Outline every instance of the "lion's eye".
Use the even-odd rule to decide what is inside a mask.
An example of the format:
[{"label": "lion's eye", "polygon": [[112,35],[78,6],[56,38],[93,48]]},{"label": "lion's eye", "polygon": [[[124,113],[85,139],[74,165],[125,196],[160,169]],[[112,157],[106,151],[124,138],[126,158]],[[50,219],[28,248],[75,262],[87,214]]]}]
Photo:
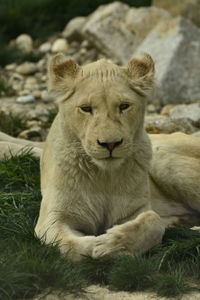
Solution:
[{"label": "lion's eye", "polygon": [[129,108],[130,105],[127,103],[122,103],[122,105],[121,103],[119,107],[120,111],[121,112]]},{"label": "lion's eye", "polygon": [[92,107],[90,106],[83,106],[79,108],[81,109],[81,110],[88,113],[92,113]]}]

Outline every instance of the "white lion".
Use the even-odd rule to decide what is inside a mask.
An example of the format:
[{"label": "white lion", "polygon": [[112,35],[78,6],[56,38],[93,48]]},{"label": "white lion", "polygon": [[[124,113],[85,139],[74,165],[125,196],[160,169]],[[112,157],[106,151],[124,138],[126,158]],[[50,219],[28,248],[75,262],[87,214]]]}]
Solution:
[{"label": "white lion", "polygon": [[62,253],[67,253],[69,258],[73,260],[78,260],[85,255],[89,255],[95,258],[124,253],[144,252],[161,242],[166,226],[176,224],[198,225],[200,212],[200,139],[179,133],[168,135],[150,135],[153,147],[153,160],[150,140],[144,129],[144,117],[146,101],[149,92],[153,86],[154,72],[154,65],[150,56],[143,53],[131,60],[125,67],[120,67],[102,60],[81,67],[71,60],[67,60],[61,55],[55,55],[50,64],[50,89],[57,93],[59,111],[54,121],[47,138],[41,160],[41,187],[43,199],[41,205],[39,218],[35,230],[37,235],[47,243],[58,242]]}]

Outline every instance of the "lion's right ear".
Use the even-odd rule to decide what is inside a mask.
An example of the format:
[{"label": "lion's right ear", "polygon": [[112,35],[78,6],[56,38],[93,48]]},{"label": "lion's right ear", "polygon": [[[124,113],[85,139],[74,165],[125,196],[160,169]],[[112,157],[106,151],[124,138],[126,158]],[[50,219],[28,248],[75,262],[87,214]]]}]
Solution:
[{"label": "lion's right ear", "polygon": [[49,91],[56,91],[58,92],[64,88],[69,88],[73,86],[73,83],[76,76],[80,68],[79,65],[72,60],[70,59],[66,59],[66,57],[62,54],[57,54],[50,60],[49,67],[49,85],[48,87]]}]

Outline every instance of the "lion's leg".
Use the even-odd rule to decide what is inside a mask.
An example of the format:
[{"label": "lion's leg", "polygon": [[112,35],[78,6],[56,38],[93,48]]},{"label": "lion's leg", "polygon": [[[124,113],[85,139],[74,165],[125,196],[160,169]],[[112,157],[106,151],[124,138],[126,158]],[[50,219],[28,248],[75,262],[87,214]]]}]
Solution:
[{"label": "lion's leg", "polygon": [[112,255],[122,253],[133,253],[138,252],[143,253],[150,249],[155,245],[161,242],[165,229],[163,224],[159,216],[153,211],[149,210],[138,215],[135,219],[116,226],[110,229],[104,234],[96,238],[96,245],[93,251],[92,256],[95,258],[101,257],[105,255]]},{"label": "lion's leg", "polygon": [[63,221],[58,217],[58,221],[52,220],[54,219],[48,221],[48,225],[43,222],[39,220],[36,226],[35,230],[36,234],[41,240],[47,244],[58,244],[59,248],[62,253],[66,254],[69,259],[73,261],[77,261],[86,256],[91,256],[93,248],[94,248],[96,236],[85,236],[80,232],[75,230],[71,227],[63,219]]}]

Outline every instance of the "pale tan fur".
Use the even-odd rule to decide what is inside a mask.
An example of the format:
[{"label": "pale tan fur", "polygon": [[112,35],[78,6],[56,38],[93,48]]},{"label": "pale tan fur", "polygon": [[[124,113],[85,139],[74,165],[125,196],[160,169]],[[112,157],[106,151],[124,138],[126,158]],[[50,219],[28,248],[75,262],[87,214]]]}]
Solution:
[{"label": "pale tan fur", "polygon": [[[41,159],[41,189],[43,198],[41,205],[39,218],[35,230],[37,235],[47,243],[59,242],[61,252],[66,253],[73,260],[78,260],[85,255],[89,255],[95,258],[123,253],[145,252],[153,246],[160,243],[165,230],[165,226],[178,221],[182,216],[186,221],[191,214],[198,217],[200,196],[199,181],[200,147],[198,138],[191,138],[191,143],[182,135],[152,137],[154,156],[150,167],[152,153],[150,141],[144,129],[143,124],[146,100],[149,92],[153,85],[154,65],[150,56],[146,54],[141,54],[122,68],[103,60],[81,67],[60,55],[53,58],[50,64],[50,89],[57,93],[59,112],[50,130]],[[187,143],[194,146],[192,152],[189,156]],[[117,141],[119,143],[112,151],[112,158],[109,151]],[[93,111],[84,111],[83,107],[91,107]],[[130,105],[121,111],[120,106],[124,104]],[[151,182],[152,204],[150,200],[150,186]]]}]

